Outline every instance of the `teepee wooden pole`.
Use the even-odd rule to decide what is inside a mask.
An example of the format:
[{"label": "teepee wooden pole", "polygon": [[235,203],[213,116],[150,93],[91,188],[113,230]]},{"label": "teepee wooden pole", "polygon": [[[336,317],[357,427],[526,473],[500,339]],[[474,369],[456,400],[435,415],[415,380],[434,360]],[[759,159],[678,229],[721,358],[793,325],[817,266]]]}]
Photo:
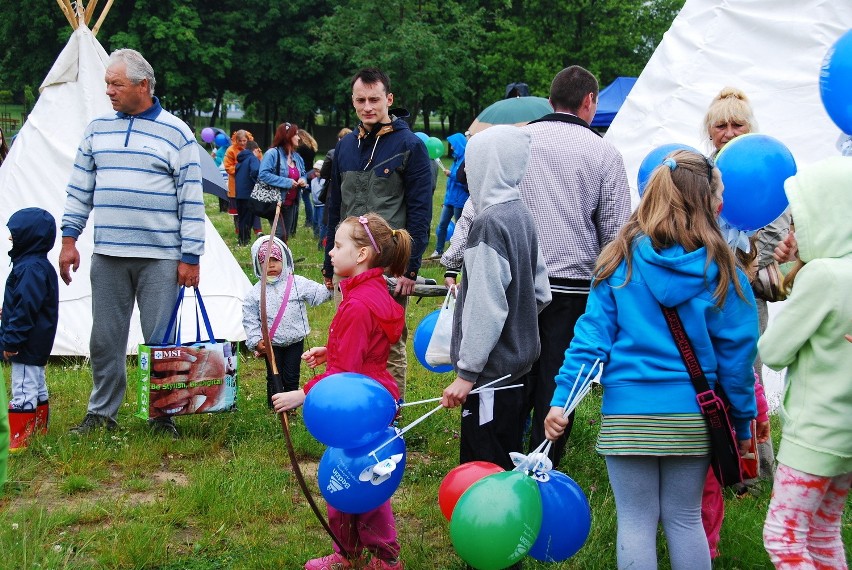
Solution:
[{"label": "teepee wooden pole", "polygon": [[95,25],[92,29],[92,35],[96,36],[100,28],[114,1],[115,0],[108,0],[103,9]]},{"label": "teepee wooden pole", "polygon": [[85,7],[83,4],[82,0],[77,0],[73,6],[75,13],[75,19],[77,20],[78,26],[86,26],[85,15]]},{"label": "teepee wooden pole", "polygon": [[74,30],[76,30],[78,26],[74,13],[69,0],[56,0],[60,7],[67,20]]},{"label": "teepee wooden pole", "polygon": [[85,10],[85,22],[87,26],[89,25],[95,9],[98,3],[98,0],[90,0]]}]

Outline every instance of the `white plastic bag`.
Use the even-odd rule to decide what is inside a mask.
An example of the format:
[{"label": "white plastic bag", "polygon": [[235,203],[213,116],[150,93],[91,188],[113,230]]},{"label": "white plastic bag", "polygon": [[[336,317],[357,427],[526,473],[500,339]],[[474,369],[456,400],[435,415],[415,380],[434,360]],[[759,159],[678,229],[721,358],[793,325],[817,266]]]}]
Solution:
[{"label": "white plastic bag", "polygon": [[451,341],[454,309],[456,301],[454,288],[450,288],[440,310],[441,311],[435,324],[425,355],[425,360],[429,365],[434,366],[452,364],[450,356],[450,347]]}]

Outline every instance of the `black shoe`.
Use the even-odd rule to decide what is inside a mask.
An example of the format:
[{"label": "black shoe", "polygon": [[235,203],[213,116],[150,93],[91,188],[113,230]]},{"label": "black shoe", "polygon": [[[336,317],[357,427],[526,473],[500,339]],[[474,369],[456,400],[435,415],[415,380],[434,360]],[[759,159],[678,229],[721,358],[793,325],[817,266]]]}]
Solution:
[{"label": "black shoe", "polygon": [[111,418],[91,413],[87,413],[82,422],[78,425],[70,429],[70,433],[80,435],[84,435],[99,429],[105,429],[111,431],[118,428],[117,422]]},{"label": "black shoe", "polygon": [[171,417],[164,417],[166,418],[149,419],[148,424],[152,432],[156,435],[165,435],[170,436],[174,439],[179,439],[180,435]]}]

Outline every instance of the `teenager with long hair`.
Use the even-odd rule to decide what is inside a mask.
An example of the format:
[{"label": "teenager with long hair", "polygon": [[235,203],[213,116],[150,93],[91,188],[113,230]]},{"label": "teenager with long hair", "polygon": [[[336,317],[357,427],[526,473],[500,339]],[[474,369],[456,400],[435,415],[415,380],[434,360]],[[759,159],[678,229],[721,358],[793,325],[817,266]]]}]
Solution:
[{"label": "teenager with long hair", "polygon": [[645,569],[657,567],[656,535],[661,522],[667,539],[672,569],[711,569],[710,554],[701,519],[701,496],[709,463],[710,445],[706,422],[698,407],[695,389],[664,317],[662,307],[676,308],[710,387],[722,386],[731,403],[730,413],[743,451],[750,437],[749,422],[756,416],[752,367],[757,337],[757,316],[747,276],[737,267],[734,255],[723,238],[716,219],[723,205],[721,176],[710,160],[695,152],[677,151],[668,156],[652,174],[640,205],[598,259],[586,311],[576,324],[575,334],[556,380],[557,386],[545,424],[548,440],[560,437],[568,422],[562,410],[582,364],[588,368],[598,358],[603,364],[603,418],[596,448],[605,458],[617,510],[617,568]]}]

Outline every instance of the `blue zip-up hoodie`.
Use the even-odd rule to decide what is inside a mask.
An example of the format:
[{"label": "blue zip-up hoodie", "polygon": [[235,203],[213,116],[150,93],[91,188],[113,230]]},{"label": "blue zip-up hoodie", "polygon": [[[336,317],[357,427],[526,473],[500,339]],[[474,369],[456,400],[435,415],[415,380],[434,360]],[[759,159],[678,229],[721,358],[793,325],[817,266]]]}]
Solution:
[{"label": "blue zip-up hoodie", "polygon": [[252,150],[244,149],[236,156],[235,177],[235,195],[236,199],[246,200],[250,199],[251,192],[258,178],[260,162]]},{"label": "blue zip-up hoodie", "polygon": [[56,271],[46,256],[54,245],[56,237],[56,221],[50,213],[40,208],[31,207],[17,211],[9,219],[7,224],[12,237],[12,248],[9,252],[13,267],[6,283],[2,309],[2,322],[0,326],[0,343],[3,351],[19,353],[10,358],[11,361],[29,365],[45,366],[54,342],[58,320],[58,281]]},{"label": "blue zip-up hoodie", "polygon": [[663,316],[660,304],[676,308],[710,386],[721,384],[731,403],[730,414],[739,439],[750,437],[749,421],[756,416],[752,365],[758,336],[758,320],[754,298],[746,276],[738,269],[737,276],[746,299],[740,298],[731,282],[723,308],[717,308],[712,294],[718,279],[718,266],[714,263],[705,269],[707,254],[704,247],[688,253],[679,245],[655,251],[648,236],[641,236],[634,242],[631,279],[626,282],[626,262],[622,262],[613,275],[591,289],[585,314],[577,321],[574,337],[556,379],[557,387],[551,403],[555,406],[564,405],[581,365],[586,364],[586,372],[598,357],[605,366],[601,380],[604,390],[602,411],[604,415],[699,413],[695,391]]},{"label": "blue zip-up hoodie", "polygon": [[454,162],[451,167],[447,182],[444,204],[450,206],[457,208],[462,208],[470,195],[467,185],[458,181],[457,175],[460,167],[465,158],[465,151],[467,143],[467,138],[461,133],[454,133],[448,137],[448,141],[453,149]]}]

